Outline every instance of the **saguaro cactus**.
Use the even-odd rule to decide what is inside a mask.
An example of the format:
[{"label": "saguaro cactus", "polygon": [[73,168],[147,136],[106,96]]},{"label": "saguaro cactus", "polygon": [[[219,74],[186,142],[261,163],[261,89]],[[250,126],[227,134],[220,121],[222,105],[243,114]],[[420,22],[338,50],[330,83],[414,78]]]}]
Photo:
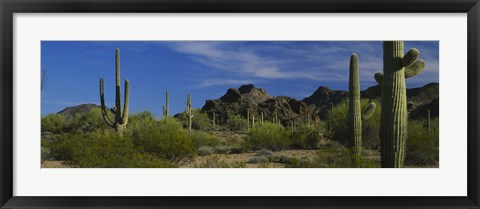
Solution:
[{"label": "saguaro cactus", "polygon": [[107,125],[115,129],[119,134],[123,134],[123,132],[126,128],[128,122],[129,104],[129,100],[130,84],[128,80],[129,79],[125,79],[125,87],[124,91],[125,95],[124,100],[124,109],[122,113],[121,99],[120,68],[120,49],[117,48],[115,58],[115,72],[116,77],[115,96],[115,106],[111,110],[115,115],[114,122],[110,119],[107,113],[104,96],[104,81],[102,77],[100,80],[100,90],[101,110],[103,118]]},{"label": "saguaro cactus", "polygon": [[255,126],[255,115],[252,115],[252,128],[256,127]]},{"label": "saguaro cactus", "polygon": [[248,108],[247,110],[247,130],[251,129],[250,128],[250,114]]},{"label": "saguaro cactus", "polygon": [[350,142],[354,149],[354,154],[360,155],[362,148],[362,120],[366,120],[371,117],[375,109],[375,103],[370,103],[362,114],[361,110],[360,93],[359,71],[358,56],[354,53],[352,53],[350,60],[349,85],[349,113],[348,111],[349,119],[349,132]]},{"label": "saguaro cactus", "polygon": [[216,126],[216,114],[217,113],[213,112],[213,118],[212,122],[213,126]]},{"label": "saguaro cactus", "polygon": [[425,129],[428,131],[426,132],[430,132],[430,109],[427,109],[427,118],[425,122]]},{"label": "saguaro cactus", "polygon": [[166,103],[164,107],[163,108],[163,115],[166,120],[169,116],[169,106],[168,102],[169,104],[168,99],[169,101],[168,97],[169,99],[168,95],[168,91],[166,91]]},{"label": "saguaro cactus", "polygon": [[383,73],[375,73],[375,80],[380,84],[367,90],[367,94],[374,95],[380,92],[382,105],[380,134],[381,144],[381,165],[385,168],[400,168],[404,166],[406,141],[407,137],[407,130],[408,116],[407,109],[406,88],[405,79],[419,74],[425,67],[425,62],[422,60],[417,60],[419,56],[419,51],[414,48],[410,49],[404,56],[404,41],[385,41],[383,44]]},{"label": "saguaro cactus", "polygon": [[185,113],[188,119],[188,123],[189,131],[193,130],[192,129],[192,120],[194,116],[194,111],[192,107],[191,100],[191,93],[189,93],[187,97],[186,108]]}]

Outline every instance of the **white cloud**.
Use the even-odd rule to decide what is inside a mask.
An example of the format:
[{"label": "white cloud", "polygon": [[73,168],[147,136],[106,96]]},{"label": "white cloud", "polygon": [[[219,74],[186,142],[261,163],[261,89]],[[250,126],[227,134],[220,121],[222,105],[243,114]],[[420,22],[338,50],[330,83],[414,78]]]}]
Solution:
[{"label": "white cloud", "polygon": [[[312,42],[312,44],[305,44],[300,47],[290,42],[276,42],[273,44],[266,43],[259,47],[255,47],[231,42],[211,41],[193,42],[188,41],[184,42],[171,42],[167,45],[178,52],[190,55],[192,60],[206,66],[219,70],[232,73],[232,77],[229,81],[235,84],[233,81],[245,80],[253,80],[260,81],[266,79],[306,79],[318,81],[348,81],[348,75],[350,53],[357,52],[360,60],[360,79],[364,81],[374,81],[373,75],[377,72],[382,71],[383,65],[382,53],[375,48],[371,43],[363,42],[339,42],[344,44],[343,45],[333,42],[325,44],[321,46]],[[427,67],[426,71],[438,72],[438,60],[434,59],[426,53]],[[203,80],[200,86],[207,85]],[[224,83],[229,84],[225,80]]]},{"label": "white cloud", "polygon": [[206,87],[224,85],[229,85],[227,86],[234,85],[240,85],[254,83],[254,81],[252,80],[245,80],[227,79],[209,79],[205,80],[202,80],[198,87]]}]

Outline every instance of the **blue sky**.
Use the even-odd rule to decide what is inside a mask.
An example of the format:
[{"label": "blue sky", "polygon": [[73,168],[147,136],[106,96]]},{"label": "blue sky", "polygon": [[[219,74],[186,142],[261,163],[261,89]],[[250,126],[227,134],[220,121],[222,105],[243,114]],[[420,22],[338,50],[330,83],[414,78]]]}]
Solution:
[{"label": "blue sky", "polygon": [[[219,98],[229,88],[251,83],[258,87],[267,89],[270,95],[275,96],[282,95],[300,99],[310,96],[320,85],[339,90],[348,90],[348,82],[349,60],[351,53],[355,52],[359,56],[361,89],[365,89],[375,84],[373,74],[382,70],[382,41],[205,41],[42,41],[41,54],[41,67],[47,71],[47,83],[42,92],[42,115],[58,112],[66,107],[88,103],[99,104],[99,78],[105,78],[105,94],[107,106],[111,106],[114,102],[115,48],[121,48],[121,58],[122,92],[124,79],[128,78],[131,84],[130,103],[130,112],[134,113],[146,110],[153,112],[159,118],[165,101],[165,91],[169,90],[171,114],[183,111],[187,94],[192,92],[192,100],[194,108],[201,108],[206,100]],[[407,87],[419,87],[431,82],[439,82],[439,41],[406,41],[405,51],[413,47],[418,48],[421,54],[420,58],[426,61],[426,68],[421,74],[407,80]]]}]

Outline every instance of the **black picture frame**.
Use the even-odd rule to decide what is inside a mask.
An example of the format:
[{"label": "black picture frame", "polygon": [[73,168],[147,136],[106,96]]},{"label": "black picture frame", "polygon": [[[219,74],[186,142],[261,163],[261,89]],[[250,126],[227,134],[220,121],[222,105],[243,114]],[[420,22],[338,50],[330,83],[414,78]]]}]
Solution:
[{"label": "black picture frame", "polygon": [[[1,136],[0,151],[0,205],[4,208],[314,208],[476,208],[480,208],[479,184],[479,153],[480,149],[478,138],[480,129],[478,125],[479,113],[479,84],[480,76],[479,72],[480,48],[479,41],[480,5],[478,0],[368,0],[231,0],[225,1],[217,0],[86,0],[0,0],[1,22],[0,63],[1,67],[0,114],[1,121],[0,132]],[[13,196],[13,116],[14,105],[13,100],[13,13],[118,13],[187,13],[191,12],[232,13],[256,13],[260,12],[271,13],[381,13],[468,13],[468,162],[468,195],[464,197],[364,197],[359,196],[351,197],[167,197],[29,197]]]}]

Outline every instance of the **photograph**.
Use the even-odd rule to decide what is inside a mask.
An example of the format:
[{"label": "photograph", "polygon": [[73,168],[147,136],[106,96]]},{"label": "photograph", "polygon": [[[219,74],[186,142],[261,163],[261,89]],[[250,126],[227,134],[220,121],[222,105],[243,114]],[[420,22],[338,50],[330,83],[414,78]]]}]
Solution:
[{"label": "photograph", "polygon": [[439,40],[431,40],[325,41],[321,40],[279,41],[254,40],[184,41],[149,40],[101,41],[83,41],[41,40],[41,69],[35,69],[41,80],[41,169],[64,168],[276,168],[439,168]]}]

